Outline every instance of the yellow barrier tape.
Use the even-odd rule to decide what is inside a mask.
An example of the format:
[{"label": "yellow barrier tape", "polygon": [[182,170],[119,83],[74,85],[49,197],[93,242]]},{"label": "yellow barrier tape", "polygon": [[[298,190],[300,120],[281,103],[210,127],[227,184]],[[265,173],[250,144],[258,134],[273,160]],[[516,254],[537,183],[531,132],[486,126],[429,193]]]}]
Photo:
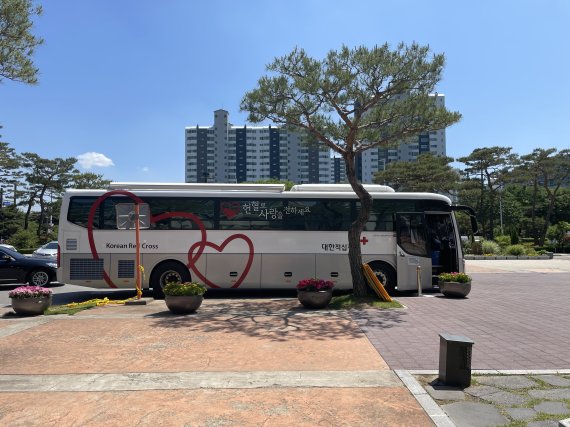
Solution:
[{"label": "yellow barrier tape", "polygon": [[116,304],[118,305],[125,304],[125,302],[135,299],[135,297],[130,298],[123,300],[111,300],[106,297],[102,299],[97,298],[86,301],[79,303],[71,303],[65,304],[66,307],[73,308],[91,305],[102,306],[112,304]]}]

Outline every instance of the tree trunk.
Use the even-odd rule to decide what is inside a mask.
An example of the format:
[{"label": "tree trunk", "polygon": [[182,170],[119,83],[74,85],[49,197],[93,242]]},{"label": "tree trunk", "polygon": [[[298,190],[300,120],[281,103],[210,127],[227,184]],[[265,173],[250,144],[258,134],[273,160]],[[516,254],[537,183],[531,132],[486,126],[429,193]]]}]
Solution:
[{"label": "tree trunk", "polygon": [[44,199],[45,189],[43,189],[40,194],[39,198],[40,210],[39,222],[37,230],[37,236],[41,238],[41,232],[45,218],[45,210]]},{"label": "tree trunk", "polygon": [[348,233],[349,251],[349,260],[353,284],[353,289],[354,295],[362,297],[367,295],[367,287],[362,270],[362,261],[360,241],[361,232],[363,231],[370,214],[372,203],[372,199],[370,195],[358,180],[356,176],[355,163],[355,154],[352,152],[348,152],[343,155],[345,161],[347,178],[352,187],[359,199],[361,204],[361,208],[356,220],[352,223]]},{"label": "tree trunk", "polygon": [[555,203],[556,199],[556,193],[552,193],[551,191],[548,191],[549,203],[542,232],[540,235],[539,246],[544,246],[545,241],[547,232],[550,225],[550,219],[554,210]]},{"label": "tree trunk", "polygon": [[536,224],[536,206],[538,194],[538,182],[536,178],[534,179],[533,188],[532,202],[531,213],[531,223],[534,242],[535,246],[539,244],[539,239],[538,232]]}]

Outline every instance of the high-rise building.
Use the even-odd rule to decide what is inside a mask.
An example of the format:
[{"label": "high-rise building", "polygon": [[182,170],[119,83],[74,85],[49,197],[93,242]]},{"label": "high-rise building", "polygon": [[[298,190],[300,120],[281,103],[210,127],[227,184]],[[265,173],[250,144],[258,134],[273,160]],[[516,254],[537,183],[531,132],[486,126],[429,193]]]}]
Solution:
[{"label": "high-rise building", "polygon": [[[420,154],[431,153],[437,156],[446,156],[446,136],[445,129],[441,129],[420,134],[414,137],[410,137],[394,146],[386,148],[376,148],[367,150],[357,155],[356,164],[357,178],[364,183],[372,183],[376,172],[384,170],[390,162],[401,161],[408,162],[415,161]],[[441,107],[445,106],[445,95],[436,93],[430,95],[433,99],[436,106]]]},{"label": "high-rise building", "polygon": [[[214,126],[185,127],[185,182],[199,182],[239,183],[270,179],[288,180],[297,183],[336,183],[347,182],[344,162],[343,158],[331,157],[331,151],[323,145],[311,145],[306,142],[302,133],[278,126],[234,126],[228,120],[228,112],[221,109],[214,112]],[[356,159],[356,168],[357,178],[363,183],[372,183],[376,172],[383,170],[392,161],[415,161],[418,155],[430,152],[437,156],[446,156],[445,128],[424,133],[405,140],[393,147],[369,149],[359,154]],[[444,94],[431,94],[437,106],[444,106],[445,100]]]},{"label": "high-rise building", "polygon": [[290,180],[296,183],[330,183],[330,159],[329,150],[321,146],[312,146],[303,141],[303,135],[278,126],[267,126],[257,127],[245,126],[237,127],[228,122],[228,111],[218,109],[214,114],[214,126],[185,127],[185,182],[210,182],[229,183],[250,182],[268,179]]}]

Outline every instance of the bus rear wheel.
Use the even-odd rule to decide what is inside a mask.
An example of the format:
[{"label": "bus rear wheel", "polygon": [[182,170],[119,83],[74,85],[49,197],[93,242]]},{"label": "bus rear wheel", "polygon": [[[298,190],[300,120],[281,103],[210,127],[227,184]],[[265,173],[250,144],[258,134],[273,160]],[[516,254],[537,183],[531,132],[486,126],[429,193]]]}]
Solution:
[{"label": "bus rear wheel", "polygon": [[167,283],[176,282],[180,283],[187,282],[191,280],[190,274],[187,268],[183,264],[176,262],[166,262],[161,264],[154,269],[151,276],[150,284],[153,290],[153,297],[156,299],[164,299],[164,295],[163,288]]},{"label": "bus rear wheel", "polygon": [[376,276],[382,284],[385,289],[389,294],[393,294],[395,290],[397,282],[397,278],[396,273],[392,266],[387,263],[383,262],[373,262],[369,264],[372,270]]}]

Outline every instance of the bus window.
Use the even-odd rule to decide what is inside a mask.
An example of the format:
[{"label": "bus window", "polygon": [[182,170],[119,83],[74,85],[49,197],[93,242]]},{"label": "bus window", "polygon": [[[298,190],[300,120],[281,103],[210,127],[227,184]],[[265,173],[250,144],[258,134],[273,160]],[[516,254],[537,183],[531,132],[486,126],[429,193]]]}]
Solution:
[{"label": "bus window", "polygon": [[412,213],[410,214],[398,214],[398,243],[403,250],[409,254],[419,256],[427,256],[427,245],[425,231],[425,226],[423,222],[423,214],[418,214]]},{"label": "bus window", "polygon": [[282,229],[282,223],[284,212],[282,200],[245,200],[227,199],[225,200],[220,200],[219,211],[219,229],[226,230],[275,230]]},{"label": "bus window", "polygon": [[[200,219],[205,229],[214,229],[214,200],[208,199],[199,199],[176,197],[145,197],[144,201],[148,203],[150,207],[152,216],[156,216],[162,214],[170,212],[181,212],[194,214]],[[166,230],[195,230],[200,227],[192,220],[183,218],[174,217],[151,223],[151,229]]]}]

